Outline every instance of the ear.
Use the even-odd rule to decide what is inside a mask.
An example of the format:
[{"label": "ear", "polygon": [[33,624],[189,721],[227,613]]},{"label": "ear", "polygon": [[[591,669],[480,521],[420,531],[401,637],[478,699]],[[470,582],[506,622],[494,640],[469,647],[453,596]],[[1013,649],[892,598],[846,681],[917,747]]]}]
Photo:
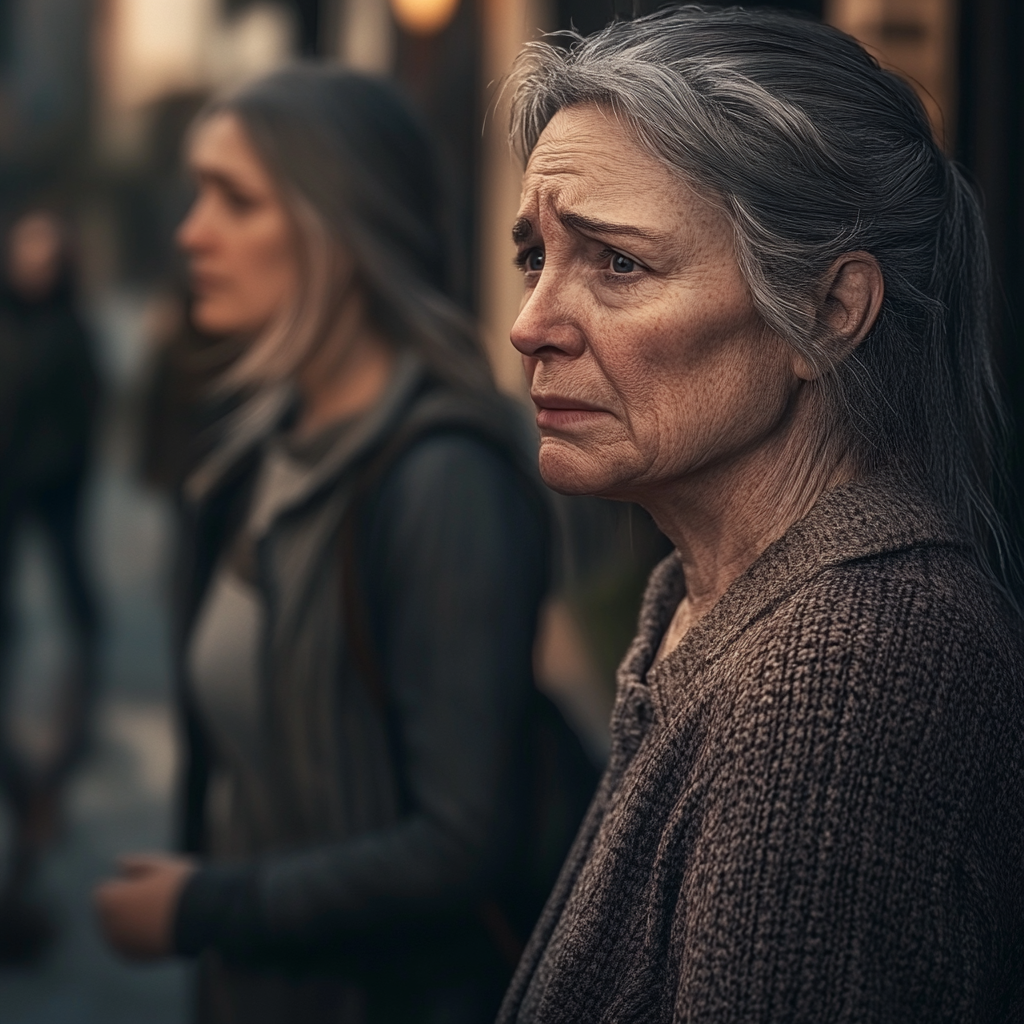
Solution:
[{"label": "ear", "polygon": [[[823,282],[825,292],[819,310],[819,321],[826,336],[835,363],[841,362],[863,341],[876,322],[884,296],[884,279],[876,259],[868,253],[859,251],[843,255],[833,263]],[[812,380],[819,375],[802,356],[794,355],[793,370],[802,380]]]}]

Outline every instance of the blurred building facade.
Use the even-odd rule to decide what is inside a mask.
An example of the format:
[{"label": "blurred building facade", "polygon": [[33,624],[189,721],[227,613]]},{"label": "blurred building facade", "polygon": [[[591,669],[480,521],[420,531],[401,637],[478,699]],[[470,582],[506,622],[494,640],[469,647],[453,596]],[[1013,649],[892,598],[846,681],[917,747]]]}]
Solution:
[{"label": "blurred building facade", "polygon": [[88,45],[94,12],[91,0],[0,0],[0,215],[13,197],[32,187],[66,193],[76,187],[87,172],[90,120],[93,98],[93,70]]}]

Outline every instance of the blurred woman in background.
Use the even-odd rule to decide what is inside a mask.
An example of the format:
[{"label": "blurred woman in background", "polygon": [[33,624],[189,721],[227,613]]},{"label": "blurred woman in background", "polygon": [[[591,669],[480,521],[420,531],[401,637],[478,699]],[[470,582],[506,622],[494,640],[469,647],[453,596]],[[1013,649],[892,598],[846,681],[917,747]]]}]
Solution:
[{"label": "blurred woman in background", "polygon": [[438,190],[429,143],[398,97],[380,82],[328,69],[300,68],[274,74],[204,112],[192,135],[188,159],[199,193],[178,237],[190,261],[196,326],[242,342],[223,384],[248,396],[223,430],[223,440],[186,483],[195,518],[190,558],[181,585],[182,706],[188,744],[184,828],[186,857],[125,857],[122,877],[100,887],[97,906],[110,943],[129,956],[201,955],[199,1019],[207,1021],[485,1021],[493,1018],[516,949],[508,919],[492,896],[508,875],[524,830],[532,645],[547,574],[547,515],[520,438],[520,421],[495,392],[471,326],[445,294],[448,254],[439,225]]},{"label": "blurred woman in background", "polygon": [[[25,899],[38,860],[54,836],[61,788],[85,749],[88,715],[96,683],[97,610],[81,547],[81,511],[99,397],[92,342],[75,308],[65,226],[55,214],[43,208],[26,211],[13,223],[7,238],[4,284],[0,290],[0,699],[4,713],[0,718],[0,786],[13,813],[14,837],[8,877],[0,897],[0,959],[31,958],[47,940],[51,928],[42,912]],[[30,520],[41,529],[52,553],[70,620],[74,652],[57,698],[45,761],[35,764],[11,744],[11,730],[6,727],[13,632],[12,598],[16,540],[23,525]]]}]

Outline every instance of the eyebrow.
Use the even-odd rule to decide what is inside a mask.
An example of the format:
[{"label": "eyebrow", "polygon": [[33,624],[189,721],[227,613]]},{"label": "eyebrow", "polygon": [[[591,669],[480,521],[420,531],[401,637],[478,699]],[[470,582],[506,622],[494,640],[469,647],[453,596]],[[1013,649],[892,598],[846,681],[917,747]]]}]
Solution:
[{"label": "eyebrow", "polygon": [[630,237],[634,237],[649,241],[656,242],[664,240],[664,235],[646,230],[633,225],[615,223],[593,219],[574,212],[566,212],[559,215],[559,219],[567,227],[587,234],[601,234],[624,235]]},{"label": "eyebrow", "polygon": [[528,218],[523,217],[518,219],[513,226],[512,231],[512,241],[517,244],[526,241],[533,233],[533,226]]},{"label": "eyebrow", "polygon": [[192,177],[199,183],[209,183],[228,191],[243,194],[249,194],[252,187],[244,183],[240,183],[227,172],[215,168],[203,167],[194,167],[189,169]]},{"label": "eyebrow", "polygon": [[191,175],[195,182],[202,184],[211,184],[221,188],[234,190],[237,187],[228,175],[222,172],[205,168],[190,168]]},{"label": "eyebrow", "polygon": [[[640,228],[634,225],[617,223],[598,220],[573,212],[565,212],[558,217],[566,227],[588,234],[607,234],[628,236],[654,242],[664,241],[666,236]],[[534,234],[533,223],[527,218],[521,217],[514,223],[512,230],[512,241],[518,245],[526,241]]]}]

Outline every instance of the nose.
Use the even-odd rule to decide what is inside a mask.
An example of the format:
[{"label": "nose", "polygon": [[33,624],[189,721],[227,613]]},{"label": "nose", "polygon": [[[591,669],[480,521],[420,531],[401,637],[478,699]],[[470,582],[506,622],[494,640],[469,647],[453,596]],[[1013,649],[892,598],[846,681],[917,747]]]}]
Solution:
[{"label": "nose", "polygon": [[179,225],[175,232],[175,241],[179,248],[189,254],[194,254],[209,244],[208,233],[205,229],[201,198],[197,197],[193,202],[184,219]]},{"label": "nose", "polygon": [[529,294],[510,332],[510,339],[513,345],[523,356],[541,360],[558,356],[579,357],[585,348],[585,337],[574,312],[567,282],[560,280],[549,264],[541,274],[536,285]]}]

